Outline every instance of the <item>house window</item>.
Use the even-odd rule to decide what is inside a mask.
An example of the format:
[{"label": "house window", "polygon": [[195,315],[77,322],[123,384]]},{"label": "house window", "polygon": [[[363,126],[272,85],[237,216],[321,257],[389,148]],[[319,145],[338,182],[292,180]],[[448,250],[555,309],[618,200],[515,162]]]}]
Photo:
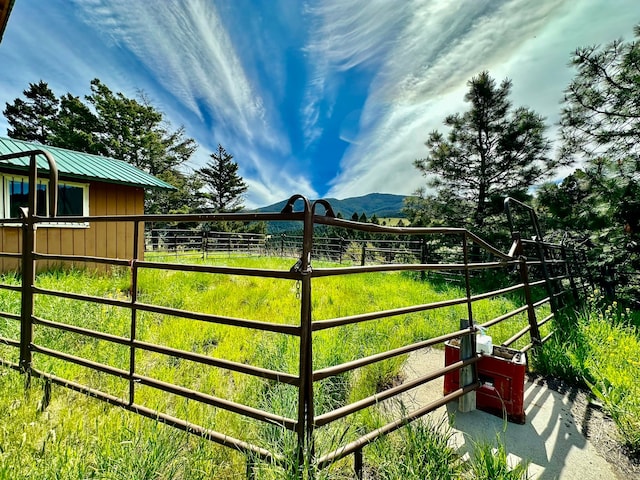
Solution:
[{"label": "house window", "polygon": [[84,216],[89,214],[85,212],[85,208],[88,204],[85,198],[85,195],[87,191],[86,185],[80,185],[65,183],[59,183],[58,188],[58,197],[57,214],[60,216]]},{"label": "house window", "polygon": [[[57,216],[89,216],[89,200],[88,185],[68,182],[58,182],[58,197]],[[27,177],[11,176],[4,176],[4,218],[18,218],[20,214],[20,207],[28,207],[29,195],[29,182]],[[37,216],[48,216],[50,208],[48,194],[49,180],[39,180],[37,187]],[[71,222],[67,224],[56,224],[51,226],[85,226],[84,223]]]},{"label": "house window", "polygon": [[[5,204],[9,206],[9,218],[18,218],[20,215],[20,207],[28,207],[29,199],[29,186],[28,179],[24,178],[9,178],[7,182],[8,200]],[[37,214],[41,216],[46,215],[47,209],[47,186],[40,182],[37,186]]]}]

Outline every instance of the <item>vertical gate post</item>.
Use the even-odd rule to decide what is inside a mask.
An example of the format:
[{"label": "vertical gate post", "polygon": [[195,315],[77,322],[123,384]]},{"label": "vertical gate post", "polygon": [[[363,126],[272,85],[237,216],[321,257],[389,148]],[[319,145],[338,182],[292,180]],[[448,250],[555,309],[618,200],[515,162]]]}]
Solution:
[{"label": "vertical gate post", "polygon": [[544,278],[547,291],[549,295],[551,308],[553,313],[558,313],[558,304],[556,300],[556,296],[554,288],[546,258],[546,250],[541,237],[536,236],[535,241],[538,256],[541,263]]},{"label": "vertical gate post", "polygon": [[36,155],[43,155],[48,162],[49,170],[49,215],[54,218],[57,213],[58,183],[58,171],[56,163],[52,156],[47,152],[42,150],[36,150],[12,155],[16,157],[30,155],[29,172],[29,178],[28,207],[19,209],[23,219],[22,230],[22,283],[20,345],[19,367],[22,372],[27,374],[27,386],[32,366],[32,358],[31,345],[33,338],[33,317],[34,299],[33,290],[35,282],[35,263],[34,254],[36,243],[36,223],[34,218],[37,214],[37,186],[38,176]]},{"label": "vertical gate post", "polygon": [[530,335],[533,346],[541,345],[541,338],[534,305],[530,288],[527,261],[524,256],[519,256],[519,267],[527,309],[528,319],[530,327]]},{"label": "vertical gate post", "polygon": [[[467,360],[475,357],[476,352],[475,345],[475,335],[471,333],[460,338],[460,360]],[[467,413],[476,409],[476,391],[474,390],[458,398],[458,410],[463,413]],[[476,381],[476,365],[462,367],[459,371],[459,383],[460,389],[472,384]],[[460,330],[469,329],[471,323],[466,319],[460,319]]]},{"label": "vertical gate post", "polygon": [[131,263],[131,314],[129,352],[129,405],[135,404],[135,385],[134,376],[136,368],[136,354],[135,343],[137,335],[137,310],[136,305],[137,301],[138,279],[138,263],[140,253],[139,248],[140,222],[134,221],[133,256]]},{"label": "vertical gate post", "polygon": [[22,274],[20,347],[19,367],[21,372],[29,375],[31,370],[32,360],[31,346],[33,335],[33,325],[32,320],[34,304],[33,290],[33,286],[35,282],[35,268],[33,256],[33,252],[35,248],[35,226],[31,209],[26,208],[22,208],[21,211],[23,217],[22,232]]},{"label": "vertical gate post", "polygon": [[[467,301],[467,308],[468,318],[460,320],[460,330],[469,329],[471,333],[474,328],[473,311],[471,300],[470,269],[469,268],[469,248],[466,230],[462,235],[462,242],[465,270],[465,285]],[[466,360],[475,357],[476,352],[475,343],[475,335],[472,333],[461,337],[460,352],[460,360]],[[460,368],[460,387],[463,388],[477,381],[477,370],[476,365]],[[475,410],[476,404],[476,392],[472,391],[459,398],[458,410],[464,413]]]},{"label": "vertical gate post", "polygon": [[302,198],[304,202],[304,219],[302,253],[299,269],[301,286],[300,328],[299,375],[300,379],[298,405],[298,417],[297,434],[298,438],[296,466],[300,478],[305,478],[302,469],[306,466],[311,466],[314,453],[313,439],[314,433],[313,357],[312,350],[312,317],[311,304],[312,300],[311,277],[311,253],[313,246],[313,212],[309,202],[305,197],[295,195],[289,201],[292,207],[296,199]]}]

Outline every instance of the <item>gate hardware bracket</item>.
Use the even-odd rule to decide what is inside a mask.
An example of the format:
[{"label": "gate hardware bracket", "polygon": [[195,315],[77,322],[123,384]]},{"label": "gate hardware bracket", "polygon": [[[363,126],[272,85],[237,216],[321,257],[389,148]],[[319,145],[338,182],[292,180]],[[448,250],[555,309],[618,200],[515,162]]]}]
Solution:
[{"label": "gate hardware bracket", "polygon": [[302,259],[298,259],[296,263],[290,268],[290,272],[297,273],[301,273]]}]

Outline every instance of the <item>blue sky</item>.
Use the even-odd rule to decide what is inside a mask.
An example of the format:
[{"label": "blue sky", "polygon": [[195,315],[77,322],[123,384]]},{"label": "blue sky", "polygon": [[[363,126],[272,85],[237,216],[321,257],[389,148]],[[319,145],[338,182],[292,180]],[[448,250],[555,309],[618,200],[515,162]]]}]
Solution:
[{"label": "blue sky", "polygon": [[[244,205],[251,207],[267,205],[298,193],[314,198],[331,197],[344,198],[373,192],[411,194],[425,182],[412,165],[414,159],[426,156],[424,143],[430,130],[441,129],[445,115],[466,109],[463,100],[467,80],[486,68],[495,79],[512,78],[514,105],[527,105],[547,118],[550,138],[554,138],[563,91],[574,74],[567,64],[575,47],[606,43],[617,38],[631,39],[633,26],[640,21],[640,0],[199,0],[16,0],[0,49],[0,107],[20,96],[29,82],[46,81],[58,96],[67,92],[81,96],[88,94],[91,79],[98,78],[113,90],[132,97],[142,90],[177,129],[181,124],[200,146],[189,167],[201,167],[220,142],[234,157],[249,188]],[[0,116],[0,135],[6,135],[7,121]]]}]

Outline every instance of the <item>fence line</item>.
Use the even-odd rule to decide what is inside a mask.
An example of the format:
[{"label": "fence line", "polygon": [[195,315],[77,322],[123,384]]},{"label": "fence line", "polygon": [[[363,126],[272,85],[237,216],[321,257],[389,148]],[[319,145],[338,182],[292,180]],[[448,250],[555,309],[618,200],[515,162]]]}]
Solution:
[{"label": "fence line", "polygon": [[[450,373],[475,364],[479,358],[472,341],[472,357],[431,372],[417,379],[316,415],[314,399],[317,383],[424,348],[475,335],[479,326],[493,326],[526,313],[527,325],[502,344],[508,347],[529,334],[529,342],[519,350],[526,351],[543,343],[549,336],[541,337],[540,329],[552,319],[558,311],[578,299],[586,281],[576,256],[580,254],[564,246],[544,242],[541,235],[534,240],[524,240],[514,231],[510,253],[504,253],[465,229],[392,227],[364,224],[335,218],[327,202],[312,202],[295,194],[281,213],[88,217],[81,219],[91,224],[98,222],[128,222],[133,224],[133,258],[125,259],[52,254],[38,251],[34,232],[39,223],[55,224],[63,219],[33,217],[31,207],[23,220],[22,286],[4,285],[0,287],[21,294],[21,315],[0,311],[0,316],[20,323],[20,338],[0,338],[0,343],[19,350],[19,362],[0,358],[2,365],[94,397],[245,453],[249,467],[256,458],[282,464],[286,462],[283,452],[269,450],[223,431],[214,430],[146,404],[140,388],[147,387],[246,417],[270,426],[276,425],[295,433],[297,445],[296,468],[314,464],[321,468],[349,455],[354,455],[356,475],[362,476],[362,450],[370,443],[452,400],[462,397],[480,386],[475,372],[470,382],[436,401],[412,411],[400,413],[388,423],[328,452],[316,451],[315,439],[318,431],[357,412],[397,396]],[[171,221],[190,222],[211,225],[224,221],[263,221],[296,222],[301,228],[303,236],[287,247],[280,236],[280,253],[292,254],[299,261],[289,270],[255,269],[172,262],[148,258],[138,249],[146,224]],[[197,312],[143,301],[138,282],[140,270],[163,270],[169,272],[197,272],[201,274],[267,278],[299,284],[299,321],[293,325]],[[465,294],[459,298],[334,318],[315,319],[312,310],[313,285],[317,279],[367,273],[402,271],[461,274]],[[194,321],[268,332],[298,341],[297,372],[280,371],[142,340],[138,325],[145,314],[168,316]],[[466,306],[468,327],[343,363],[317,368],[313,364],[314,333],[414,313],[441,310],[455,305]],[[138,359],[145,351],[211,368],[219,368],[297,388],[296,415],[289,417],[149,376],[139,369]],[[40,261],[70,262],[125,267],[129,270],[131,288],[126,298],[110,298],[42,288],[36,282],[36,264]],[[383,255],[397,252],[393,247],[377,249],[377,263],[371,265],[366,251],[361,257],[361,265],[312,268],[312,260],[319,258],[343,259],[343,244],[334,250],[313,235],[317,225],[341,227],[350,231],[398,235],[417,239],[401,243],[404,263],[389,265]],[[116,335],[72,324],[74,319],[46,319],[34,313],[35,299],[53,297],[125,309],[131,314],[127,334]],[[43,345],[45,330],[67,332],[126,348],[128,361],[124,368]],[[126,382],[126,395],[120,396],[84,383],[76,378],[65,378],[39,368],[33,357],[55,359],[80,366]],[[213,238],[211,232],[194,242],[204,248],[198,253],[205,257],[214,251],[212,245],[222,245],[228,250],[268,252],[266,238],[251,234]],[[522,295],[523,305],[481,324],[475,318],[478,301],[515,294]],[[479,293],[472,290],[472,274],[478,272],[497,272],[508,277],[517,271],[517,279],[509,285]],[[427,247],[436,244],[447,251],[436,254]],[[471,254],[474,248],[483,252],[482,260]],[[317,204],[325,208],[325,215],[315,214]],[[545,289],[544,299],[534,293],[541,288]],[[174,253],[178,251],[177,237],[173,237]],[[154,245],[164,245],[166,236]]]}]

